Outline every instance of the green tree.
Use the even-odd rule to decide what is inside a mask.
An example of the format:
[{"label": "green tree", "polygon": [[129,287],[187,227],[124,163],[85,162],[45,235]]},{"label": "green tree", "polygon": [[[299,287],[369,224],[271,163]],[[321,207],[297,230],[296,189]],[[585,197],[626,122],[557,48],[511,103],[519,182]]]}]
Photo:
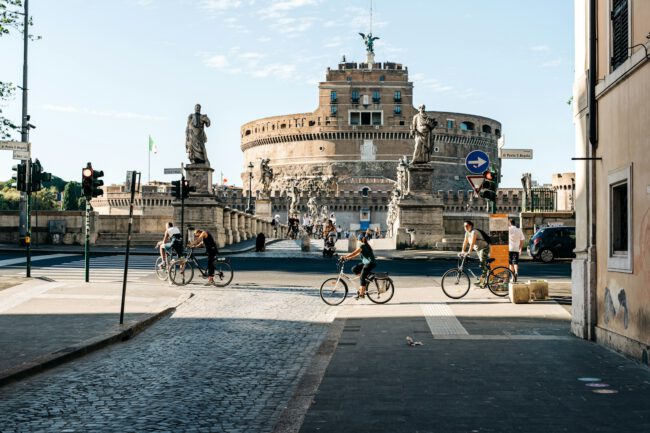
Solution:
[{"label": "green tree", "polygon": [[71,181],[66,184],[63,193],[63,210],[80,210],[81,186],[78,182]]},{"label": "green tree", "polygon": [[4,189],[0,191],[0,210],[18,210],[20,198],[20,193],[15,189]]},{"label": "green tree", "polygon": [[32,203],[33,209],[42,210],[50,210],[57,209],[57,190],[53,187],[48,188],[44,188],[37,192],[32,194]]}]

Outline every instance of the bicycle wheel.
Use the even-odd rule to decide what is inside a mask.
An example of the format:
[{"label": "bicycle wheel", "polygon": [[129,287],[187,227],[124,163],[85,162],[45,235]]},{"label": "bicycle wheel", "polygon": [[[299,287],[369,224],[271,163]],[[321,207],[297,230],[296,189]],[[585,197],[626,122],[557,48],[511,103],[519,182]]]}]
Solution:
[{"label": "bicycle wheel", "polygon": [[366,293],[369,299],[374,303],[378,304],[382,304],[386,303],[391,300],[394,294],[394,284],[391,278],[383,278],[381,279],[376,279],[369,283],[366,289]]},{"label": "bicycle wheel", "polygon": [[470,288],[470,279],[467,273],[460,269],[455,268],[449,270],[444,273],[441,282],[441,286],[444,293],[450,298],[455,299],[459,299],[465,296],[468,292]]},{"label": "bicycle wheel", "polygon": [[215,265],[214,281],[214,285],[220,287],[224,287],[228,285],[232,281],[233,277],[233,271],[231,265],[227,262],[216,262]]},{"label": "bicycle wheel", "polygon": [[159,279],[165,281],[168,277],[168,275],[166,267],[162,258],[163,257],[158,257],[155,263],[155,269],[156,275]]},{"label": "bicycle wheel", "polygon": [[497,267],[492,269],[488,275],[488,283],[487,285],[490,291],[497,296],[502,297],[506,297],[509,293],[509,283],[514,280],[514,275],[509,268],[505,267]]},{"label": "bicycle wheel", "polygon": [[176,260],[170,267],[170,276],[173,283],[180,286],[185,285],[190,283],[193,278],[194,273],[194,269],[191,263],[186,260]]},{"label": "bicycle wheel", "polygon": [[345,299],[348,293],[348,287],[345,281],[340,278],[331,278],[324,281],[320,289],[320,296],[323,301],[327,304],[333,306],[341,304]]}]

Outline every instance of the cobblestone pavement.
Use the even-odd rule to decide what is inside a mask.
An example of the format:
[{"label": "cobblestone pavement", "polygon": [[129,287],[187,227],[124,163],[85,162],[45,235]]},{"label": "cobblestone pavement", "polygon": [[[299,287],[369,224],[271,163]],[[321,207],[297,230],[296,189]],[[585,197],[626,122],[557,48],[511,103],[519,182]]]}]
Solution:
[{"label": "cobblestone pavement", "polygon": [[0,432],[142,432],[146,431],[195,432],[267,432],[271,430],[327,331],[336,310],[323,304],[316,289],[287,286],[264,288],[257,286],[237,286],[221,289],[193,288],[197,295],[181,306],[171,318],[162,321],[132,340],[98,352],[80,360],[12,385],[0,388]]}]

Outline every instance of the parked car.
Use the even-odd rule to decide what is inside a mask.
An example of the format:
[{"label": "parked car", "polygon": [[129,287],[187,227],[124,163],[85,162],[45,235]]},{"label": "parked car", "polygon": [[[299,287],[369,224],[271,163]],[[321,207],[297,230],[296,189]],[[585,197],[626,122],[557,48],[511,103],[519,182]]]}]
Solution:
[{"label": "parked car", "polygon": [[566,258],[575,257],[573,251],[576,245],[575,238],[575,227],[557,226],[559,227],[547,227],[539,229],[530,239],[528,247],[528,253],[533,259],[548,263],[557,258]]}]

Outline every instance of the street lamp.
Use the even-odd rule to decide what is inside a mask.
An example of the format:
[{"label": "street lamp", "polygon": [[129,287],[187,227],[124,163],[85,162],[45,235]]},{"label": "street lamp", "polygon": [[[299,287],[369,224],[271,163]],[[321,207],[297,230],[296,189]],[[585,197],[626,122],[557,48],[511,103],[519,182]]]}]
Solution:
[{"label": "street lamp", "polygon": [[248,204],[246,209],[245,212],[252,215],[254,212],[253,213],[252,200],[252,184],[253,172],[254,166],[252,162],[249,162],[248,168],[249,176],[249,187]]}]

